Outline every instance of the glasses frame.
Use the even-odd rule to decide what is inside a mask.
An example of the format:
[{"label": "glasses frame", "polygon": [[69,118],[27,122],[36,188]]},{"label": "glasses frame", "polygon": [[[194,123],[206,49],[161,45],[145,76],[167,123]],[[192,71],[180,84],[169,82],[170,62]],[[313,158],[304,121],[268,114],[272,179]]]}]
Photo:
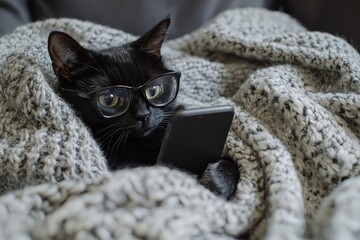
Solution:
[{"label": "glasses frame", "polygon": [[[142,85],[135,87],[123,85],[115,85],[101,88],[88,92],[87,92],[63,88],[59,83],[59,88],[61,92],[66,93],[77,96],[83,98],[91,99],[94,106],[100,115],[105,118],[114,118],[125,114],[128,110],[134,97],[135,93],[141,90],[143,99],[150,105],[154,107],[160,108],[165,106],[169,104],[175,100],[178,94],[181,74],[181,72],[175,71],[170,71],[172,72],[167,72],[156,76],[150,79]],[[130,96],[130,100],[125,110],[118,114],[111,116],[107,116],[101,113],[101,112],[98,108],[97,102],[96,102],[100,91],[108,90],[113,88],[123,88],[132,90]],[[163,104],[152,104],[146,97],[144,87],[148,85],[152,81],[156,79],[168,75],[172,75],[176,80],[177,87],[176,92],[174,98],[170,101]]]}]

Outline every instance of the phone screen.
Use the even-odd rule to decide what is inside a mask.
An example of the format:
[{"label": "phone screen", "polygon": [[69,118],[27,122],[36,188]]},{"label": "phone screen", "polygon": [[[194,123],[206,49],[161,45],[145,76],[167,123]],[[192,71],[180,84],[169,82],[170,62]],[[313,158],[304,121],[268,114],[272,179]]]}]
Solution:
[{"label": "phone screen", "polygon": [[187,109],[174,112],[168,125],[157,162],[161,164],[169,165],[195,174],[201,176],[205,170],[209,163],[216,162],[220,160],[226,140],[234,115],[234,109],[230,106],[220,106],[218,107],[210,107],[194,109]]}]

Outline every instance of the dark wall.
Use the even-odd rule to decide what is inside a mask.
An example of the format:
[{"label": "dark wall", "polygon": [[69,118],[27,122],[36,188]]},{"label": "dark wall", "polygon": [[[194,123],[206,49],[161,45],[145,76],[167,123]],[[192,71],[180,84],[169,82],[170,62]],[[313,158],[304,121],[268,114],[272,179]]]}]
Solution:
[{"label": "dark wall", "polygon": [[310,30],[319,31],[323,31],[331,33],[344,38],[354,46],[359,52],[360,48],[360,31],[358,25],[360,22],[360,0],[289,0],[284,2],[284,11],[296,18],[306,27]]}]

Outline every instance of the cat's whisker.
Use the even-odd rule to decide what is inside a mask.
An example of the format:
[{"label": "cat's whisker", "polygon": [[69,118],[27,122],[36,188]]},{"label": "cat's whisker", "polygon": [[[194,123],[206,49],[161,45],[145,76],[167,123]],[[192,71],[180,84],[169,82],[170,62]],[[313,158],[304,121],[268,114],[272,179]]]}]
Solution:
[{"label": "cat's whisker", "polygon": [[[108,137],[103,141],[107,141],[108,143],[107,146],[107,151],[106,149],[107,152],[112,149],[111,142],[112,144],[112,140],[115,134],[115,132],[110,132],[112,133],[108,134]],[[109,138],[111,139],[108,141],[107,140]]]},{"label": "cat's whisker", "polygon": [[102,128],[94,133],[94,136],[96,136],[109,130],[109,129],[117,127],[117,129],[122,129],[122,128],[119,123],[116,123],[109,125],[103,128]]},{"label": "cat's whisker", "polygon": [[112,147],[110,154],[111,158],[114,155],[116,155],[122,142],[125,140],[126,140],[127,137],[130,132],[130,129],[125,130],[127,131],[122,132]]},{"label": "cat's whisker", "polygon": [[159,128],[163,130],[166,130],[166,127],[161,125],[158,125],[157,129],[158,128]]},{"label": "cat's whisker", "polygon": [[167,113],[163,113],[163,116],[166,117],[171,117],[173,113],[171,112]]},{"label": "cat's whisker", "polygon": [[112,146],[109,145],[113,142],[113,138],[118,132],[124,130],[120,128],[117,129],[107,134],[106,138],[101,139],[105,142],[108,142],[108,146],[107,149],[112,149]]},{"label": "cat's whisker", "polygon": [[[107,152],[111,149],[111,145],[110,145],[115,134],[116,136],[117,132],[123,130],[120,128],[115,128],[117,124],[113,124],[110,126],[106,127],[106,130],[110,132],[103,131],[102,130],[103,134],[103,135],[99,137],[100,140],[102,144],[103,149],[106,148],[105,152]],[[104,146],[104,143],[108,142],[107,146]],[[109,131],[112,130],[114,128],[115,130],[113,131]],[[107,140],[110,139],[109,141]],[[104,133],[105,132],[105,135]]]},{"label": "cat's whisker", "polygon": [[[110,138],[118,129],[113,130],[113,128],[108,128],[107,130],[102,132],[101,136],[99,136],[100,139],[104,141]],[[114,128],[116,127],[114,126],[113,126]]]},{"label": "cat's whisker", "polygon": [[116,151],[117,153],[119,149],[122,144],[123,149],[125,149],[126,145],[126,141],[128,136],[130,132],[130,130],[128,130],[122,134],[121,138],[116,147]]},{"label": "cat's whisker", "polygon": [[123,140],[125,136],[128,131],[124,131],[126,132],[122,132],[118,138],[116,140],[112,150],[114,153],[115,154],[117,153]]},{"label": "cat's whisker", "polygon": [[109,126],[108,126],[97,131],[93,132],[93,136],[96,137],[103,133],[107,131],[113,127],[113,125]]},{"label": "cat's whisker", "polygon": [[106,151],[109,153],[110,160],[111,159],[116,155],[117,151],[118,150],[115,150],[117,143],[121,137],[123,133],[121,133],[119,137],[116,139],[115,143],[111,145],[111,148],[110,145],[111,142],[109,142],[109,146],[108,146],[110,150]]},{"label": "cat's whisker", "polygon": [[123,141],[123,148],[125,149],[127,145],[127,139],[130,133],[130,128],[127,132]]},{"label": "cat's whisker", "polygon": [[166,127],[169,123],[170,121],[170,120],[164,120],[158,125],[162,125]]},{"label": "cat's whisker", "polygon": [[166,131],[169,121],[169,119],[167,119],[163,120],[160,124],[158,124],[157,128],[160,129],[164,130],[165,131]]}]

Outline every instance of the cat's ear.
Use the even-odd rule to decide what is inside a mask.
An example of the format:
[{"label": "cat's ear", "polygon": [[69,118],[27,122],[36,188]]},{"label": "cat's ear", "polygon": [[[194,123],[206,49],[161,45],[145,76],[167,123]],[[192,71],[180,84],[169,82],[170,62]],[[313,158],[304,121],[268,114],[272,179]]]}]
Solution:
[{"label": "cat's ear", "polygon": [[62,32],[55,31],[50,33],[48,40],[48,50],[52,63],[54,71],[57,76],[65,79],[69,79],[70,72],[69,71],[73,63],[79,62],[86,57],[87,52],[78,42],[68,35]]},{"label": "cat's ear", "polygon": [[160,57],[160,52],[162,44],[163,43],[167,33],[170,23],[170,17],[168,16],[151,29],[145,34],[137,40],[131,44],[133,47],[138,48],[142,51],[146,52],[147,53],[155,55],[159,57]]}]

